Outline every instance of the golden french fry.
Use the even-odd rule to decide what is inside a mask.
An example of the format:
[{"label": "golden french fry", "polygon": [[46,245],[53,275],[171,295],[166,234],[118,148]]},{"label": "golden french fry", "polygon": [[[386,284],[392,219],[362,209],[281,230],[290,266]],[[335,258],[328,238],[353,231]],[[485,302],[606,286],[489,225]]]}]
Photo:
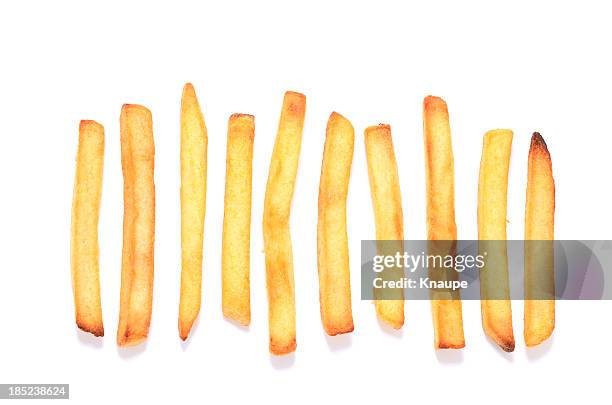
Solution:
[{"label": "golden french fry", "polygon": [[485,333],[504,350],[509,352],[514,350],[515,343],[512,326],[511,304],[509,298],[509,285],[507,261],[507,252],[505,244],[506,234],[507,192],[509,164],[513,134],[511,130],[499,129],[487,132],[484,137],[479,179],[478,198],[478,224],[479,250],[487,254],[486,265],[480,270],[482,323]]},{"label": "golden french fry", "polygon": [[[528,175],[525,217],[525,290],[524,317],[524,338],[527,346],[536,346],[551,336],[555,325],[555,303],[554,298],[555,290],[554,267],[554,230],[555,186],[553,176],[551,158],[544,140],[537,131],[532,137],[528,161]],[[543,299],[548,296],[552,299]]]},{"label": "golden french fry", "polygon": [[120,129],[122,167],[124,179],[124,211],[122,267],[119,324],[117,334],[117,345],[122,346],[136,345],[147,338],[151,317],[154,264],[155,193],[154,177],[154,145],[151,112],[143,106],[127,104],[121,110]]},{"label": "golden french fry", "polygon": [[352,315],[348,245],[346,217],[346,204],[354,144],[354,130],[350,122],[340,114],[333,112],[329,118],[327,125],[319,190],[317,239],[318,243],[318,268],[320,292],[320,308],[323,327],[327,334],[334,335],[351,332],[354,328]]},{"label": "golden french fry", "polygon": [[[427,201],[427,222],[428,240],[455,241],[457,236],[454,207],[454,166],[448,110],[445,101],[438,97],[428,96],[424,101],[423,115],[425,150]],[[456,349],[465,347],[462,316],[462,307],[459,291],[432,291],[431,293],[435,348],[440,349],[452,348]],[[444,256],[456,254],[456,243],[442,242],[441,247],[448,248],[446,252],[435,252]],[[434,270],[438,275],[454,280],[458,279],[456,272],[452,269]]]},{"label": "golden french fry", "polygon": [[71,247],[71,266],[76,322],[79,328],[96,336],[104,336],[100,292],[98,232],[98,222],[102,185],[104,154],[104,130],[103,126],[94,121],[84,120],[80,122],[72,212]]},{"label": "golden french fry", "polygon": [[222,242],[222,308],[224,316],[234,320],[245,326],[250,324],[250,237],[251,215],[252,169],[253,143],[254,139],[254,119],[253,115],[234,114],[229,118],[227,141],[226,174],[223,231]]},{"label": "golden french fry", "polygon": [[271,160],[265,196],[263,222],[264,250],[265,250],[270,340],[269,346],[271,354],[282,355],[295,351],[296,345],[295,297],[294,286],[293,263],[289,218],[298,164],[306,103],[305,95],[294,92],[286,92],[284,98],[277,135]]},{"label": "golden french fry", "polygon": [[199,313],[201,302],[202,267],[204,221],[206,206],[207,152],[207,146],[208,142],[207,131],[194,88],[190,82],[184,86],[181,103],[181,136],[180,140],[181,178],[181,234],[182,266],[178,326],[180,339],[186,340]]},{"label": "golden french fry", "polygon": [[[403,250],[403,217],[397,165],[393,148],[390,125],[382,125],[368,127],[365,131],[365,143],[368,172],[376,229],[376,239],[380,241],[397,241],[397,243],[389,242],[384,242],[378,245],[378,254],[388,253],[392,254]],[[375,306],[378,317],[384,322],[396,329],[401,328],[404,322],[403,290],[391,290],[386,292],[386,299],[375,299]],[[398,273],[397,269],[389,269],[392,275]]]}]

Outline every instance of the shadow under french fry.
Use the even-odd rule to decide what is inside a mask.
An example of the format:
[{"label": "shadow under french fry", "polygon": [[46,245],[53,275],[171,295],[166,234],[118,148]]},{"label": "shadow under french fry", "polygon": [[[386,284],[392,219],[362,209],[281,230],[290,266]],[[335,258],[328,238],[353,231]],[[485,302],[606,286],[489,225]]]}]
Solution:
[{"label": "shadow under french fry", "polygon": [[456,364],[462,364],[464,361],[464,356],[463,349],[438,349],[440,350],[435,350],[435,354],[438,362],[443,364],[447,364],[451,365]]},{"label": "shadow under french fry", "polygon": [[538,361],[543,358],[548,354],[552,347],[554,339],[554,332],[548,339],[537,346],[533,347],[527,347],[525,351],[527,358],[529,362],[533,362]]},{"label": "shadow under french fry", "polygon": [[336,351],[348,349],[352,346],[352,333],[347,333],[334,336],[330,336],[326,333],[324,333],[325,338],[329,349],[332,351]]},{"label": "shadow under french fry", "polygon": [[270,362],[273,368],[280,370],[289,369],[294,365],[295,361],[295,352],[285,355],[278,356],[276,355],[270,354]]},{"label": "shadow under french fry", "polygon": [[138,356],[145,351],[148,344],[148,340],[146,340],[140,344],[135,346],[121,347],[117,346],[117,351],[120,357],[125,360],[129,360]]},{"label": "shadow under french fry", "polygon": [[397,338],[402,338],[403,334],[403,328],[397,329],[395,329],[390,326],[379,318],[377,316],[377,321],[379,326],[381,330],[388,334]]},{"label": "shadow under french fry", "polygon": [[78,341],[83,345],[87,345],[96,349],[101,349],[104,345],[104,337],[97,337],[92,334],[88,332],[85,332],[77,328],[76,333]]}]

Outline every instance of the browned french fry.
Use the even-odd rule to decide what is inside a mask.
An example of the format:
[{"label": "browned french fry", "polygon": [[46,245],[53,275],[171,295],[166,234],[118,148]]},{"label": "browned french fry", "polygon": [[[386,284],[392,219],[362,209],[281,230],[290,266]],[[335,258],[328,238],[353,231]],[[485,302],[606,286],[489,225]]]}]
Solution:
[{"label": "browned french fry", "polygon": [[487,254],[486,265],[479,271],[481,287],[481,307],[483,328],[486,334],[504,350],[509,352],[514,350],[515,343],[512,326],[511,304],[509,298],[509,285],[507,261],[507,252],[505,244],[506,234],[507,190],[509,165],[513,133],[509,130],[500,129],[487,132],[483,140],[483,149],[480,168],[478,200],[478,225],[479,249]]},{"label": "browned french fry", "polygon": [[206,204],[207,154],[207,146],[208,142],[207,131],[194,88],[191,84],[187,83],[184,87],[181,104],[181,232],[182,263],[180,297],[178,326],[180,339],[186,340],[199,313],[201,301],[203,235]]},{"label": "browned french fry", "polygon": [[334,335],[351,332],[354,328],[352,316],[349,261],[346,216],[346,204],[354,144],[354,130],[350,122],[340,114],[333,112],[329,118],[327,125],[319,190],[317,239],[318,243],[318,268],[320,292],[320,308],[323,327],[327,334]]},{"label": "browned french fry", "polygon": [[222,248],[222,308],[224,316],[234,320],[245,326],[250,324],[250,238],[251,216],[252,164],[254,133],[254,119],[253,115],[234,114],[229,118],[227,141],[226,175]]},{"label": "browned french fry", "polygon": [[117,334],[117,342],[119,346],[135,345],[145,340],[147,336],[151,317],[154,263],[155,191],[154,180],[154,147],[151,112],[143,106],[126,104],[122,107],[120,123],[122,168],[124,179],[124,211],[122,268],[119,324]]},{"label": "browned french fry", "polygon": [[305,95],[294,92],[286,92],[283,103],[280,120],[269,171],[264,204],[263,230],[266,264],[270,341],[270,353],[279,355],[295,352],[296,344],[295,296],[294,287],[293,260],[289,222],[291,204],[297,171],[306,103]]},{"label": "browned french fry", "polygon": [[100,292],[98,232],[98,223],[102,184],[104,153],[104,130],[103,126],[94,121],[84,120],[80,122],[72,214],[71,245],[71,264],[76,323],[79,328],[96,336],[104,336]]},{"label": "browned french fry", "polygon": [[[527,346],[536,346],[551,336],[555,325],[555,305],[554,296],[555,290],[554,267],[554,230],[555,186],[553,176],[551,158],[544,140],[537,131],[532,137],[528,161],[528,174],[525,221],[525,285],[524,322],[524,338]],[[552,299],[543,299],[548,296]]]},{"label": "browned french fry", "polygon": [[[424,99],[423,119],[424,127],[427,199],[427,222],[428,240],[455,241],[457,236],[454,207],[454,166],[448,110],[445,101],[437,97],[429,96]],[[434,334],[435,349],[461,348],[465,346],[462,317],[462,308],[459,291],[431,291]],[[447,251],[435,252],[442,255],[453,255],[457,252],[455,243],[447,242],[441,242],[440,247]],[[454,280],[458,279],[456,271],[448,269],[439,271],[434,270],[437,274]]]},{"label": "browned french fry", "polygon": [[[399,241],[391,246],[387,242],[378,246],[379,254],[384,253],[380,250],[389,250],[390,254],[403,250],[402,244],[403,236],[403,218],[398,173],[391,135],[390,125],[382,125],[368,127],[365,131],[365,144],[372,203],[374,211],[376,230],[376,239],[380,241]],[[392,290],[387,292],[386,299],[375,299],[375,306],[378,317],[387,324],[396,329],[402,328],[404,321],[403,290]],[[392,272],[397,273],[393,268]]]}]

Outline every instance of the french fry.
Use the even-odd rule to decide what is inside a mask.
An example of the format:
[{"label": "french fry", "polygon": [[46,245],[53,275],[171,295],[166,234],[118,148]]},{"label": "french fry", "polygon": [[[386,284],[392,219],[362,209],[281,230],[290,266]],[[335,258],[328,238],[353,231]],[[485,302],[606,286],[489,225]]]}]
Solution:
[{"label": "french fry", "polygon": [[98,223],[102,184],[104,153],[104,130],[103,126],[94,121],[84,120],[80,122],[72,214],[71,245],[71,266],[76,322],[79,328],[96,336],[103,336],[104,332],[100,293],[99,266]]},{"label": "french fry", "polygon": [[551,336],[555,325],[555,303],[554,298],[555,290],[554,267],[554,228],[555,188],[553,176],[551,159],[545,142],[541,135],[537,132],[532,135],[528,161],[528,175],[525,217],[525,271],[524,338],[527,346],[536,346]]},{"label": "french fry", "polygon": [[207,149],[208,140],[207,131],[193,85],[188,83],[184,86],[181,103],[181,147],[180,151],[181,167],[181,235],[182,265],[178,324],[179,336],[182,340],[186,340],[199,313],[201,300],[203,241],[204,224],[206,205]]},{"label": "french fry", "polygon": [[293,260],[290,231],[290,211],[298,165],[306,103],[305,95],[294,92],[286,92],[284,98],[277,135],[271,160],[265,196],[263,222],[264,249],[265,251],[270,340],[269,345],[271,353],[277,355],[287,354],[296,350],[296,326]]},{"label": "french fry", "polygon": [[[382,125],[368,127],[365,131],[365,144],[372,203],[375,217],[376,237],[377,241],[398,241],[378,243],[378,254],[392,254],[403,250],[403,217],[397,165],[393,148],[390,125]],[[378,318],[395,329],[400,329],[404,322],[403,290],[392,290],[386,291],[386,299],[376,299],[377,294],[375,289],[375,307]],[[397,274],[396,269],[389,269],[391,274]]]},{"label": "french fry", "polygon": [[229,118],[227,141],[226,174],[223,231],[222,242],[222,308],[224,316],[246,326],[250,324],[250,238],[251,216],[252,164],[254,133],[254,119],[253,115],[234,114]]},{"label": "french fry", "polygon": [[120,128],[122,168],[124,179],[124,210],[122,267],[119,322],[117,334],[117,345],[128,346],[139,344],[147,338],[151,318],[154,262],[155,193],[154,178],[154,147],[151,112],[143,106],[126,104],[121,110]]},{"label": "french fry", "polygon": [[333,112],[329,118],[327,125],[319,190],[317,238],[318,244],[318,268],[320,292],[320,305],[321,317],[324,329],[329,336],[351,332],[354,328],[352,315],[348,245],[346,217],[346,204],[354,144],[354,130],[350,122],[340,114]]},{"label": "french fry", "polygon": [[509,298],[509,285],[507,261],[507,252],[505,244],[506,234],[507,192],[509,164],[513,134],[510,130],[499,129],[487,132],[484,137],[479,179],[478,198],[478,224],[479,250],[487,254],[486,265],[479,271],[481,287],[481,307],[483,328],[486,334],[505,351],[510,352],[514,350],[515,343],[512,326],[511,304]]},{"label": "french fry", "polygon": [[[443,241],[438,246],[431,245],[432,249],[438,247],[446,250],[436,253],[444,256],[456,254],[456,243],[457,233],[455,221],[454,202],[454,164],[448,110],[445,101],[437,97],[429,96],[424,99],[423,117],[426,164],[427,212],[427,224],[428,240],[437,241]],[[431,291],[431,297],[434,334],[434,344],[436,349],[456,349],[465,347],[462,316],[462,307],[459,291]],[[449,269],[432,269],[437,275],[454,280],[458,279],[456,271]]]}]

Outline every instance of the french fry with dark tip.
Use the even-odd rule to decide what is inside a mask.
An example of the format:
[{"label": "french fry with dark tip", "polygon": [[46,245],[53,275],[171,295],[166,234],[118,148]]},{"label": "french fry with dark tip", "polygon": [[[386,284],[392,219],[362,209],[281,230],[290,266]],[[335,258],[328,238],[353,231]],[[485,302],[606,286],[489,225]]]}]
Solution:
[{"label": "french fry with dark tip", "polygon": [[276,139],[270,165],[264,204],[263,227],[268,303],[270,341],[269,346],[271,353],[277,355],[287,354],[296,350],[296,324],[293,261],[289,221],[291,205],[298,165],[306,103],[305,95],[294,92],[286,92],[284,98]]},{"label": "french fry with dark tip", "polygon": [[[391,242],[385,242],[377,245],[378,255],[391,254],[403,251],[403,216],[397,166],[392,142],[390,125],[382,125],[368,127],[365,131],[365,144],[372,203],[375,217],[376,237],[377,241],[397,241],[397,243]],[[378,289],[374,291],[376,313],[383,322],[396,329],[400,329],[404,323],[404,312],[403,291],[399,289],[385,291],[385,299],[376,299]],[[386,273],[391,275],[400,274],[396,269],[389,269],[382,272],[381,275],[384,279]]]},{"label": "french fry with dark tip", "polygon": [[201,302],[203,240],[206,205],[207,155],[207,146],[208,142],[207,131],[194,88],[192,84],[188,83],[184,86],[181,103],[181,128],[180,149],[181,171],[181,239],[182,263],[178,326],[180,339],[186,340],[199,313]]},{"label": "french fry with dark tip", "polygon": [[485,266],[479,270],[481,289],[481,308],[483,328],[486,334],[505,351],[510,352],[514,350],[515,344],[512,325],[511,303],[509,299],[509,287],[507,253],[505,244],[506,236],[506,225],[508,174],[513,134],[511,130],[500,129],[487,132],[484,136],[480,169],[478,195],[478,224],[479,250],[483,255],[486,251]]},{"label": "french fry with dark tip", "polygon": [[254,119],[253,115],[234,114],[229,118],[227,140],[226,175],[222,245],[222,308],[224,316],[234,320],[240,324],[246,326],[250,324],[250,237],[251,215],[252,169],[253,143],[254,139]]},{"label": "french fry with dark tip", "polygon": [[525,271],[524,334],[525,344],[530,347],[538,345],[551,336],[555,325],[555,310],[554,241],[555,186],[553,176],[551,158],[545,142],[541,135],[536,132],[532,136],[528,162],[528,176],[526,198],[525,223]]},{"label": "french fry with dark tip", "polygon": [[117,334],[117,345],[128,346],[139,344],[147,338],[151,318],[153,283],[154,261],[155,196],[154,173],[154,145],[151,112],[143,106],[126,104],[122,108],[120,122],[121,155],[124,180],[124,210],[122,267],[119,324]]},{"label": "french fry with dark tip", "polygon": [[[438,245],[430,244],[431,249],[440,248],[446,250],[434,252],[443,256],[456,254],[456,243],[450,242],[456,240],[457,236],[454,205],[454,164],[448,110],[445,101],[437,97],[429,96],[424,99],[423,119],[426,162],[427,214],[427,224],[428,240],[435,241],[443,241]],[[462,316],[462,307],[459,291],[431,291],[431,297],[434,334],[434,344],[436,349],[456,349],[465,347]],[[456,271],[450,269],[432,269],[436,276],[444,277],[454,280],[458,279]]]},{"label": "french fry with dark tip", "polygon": [[320,308],[323,327],[327,334],[332,336],[350,332],[354,329],[351,304],[350,275],[346,215],[346,204],[354,146],[354,130],[350,122],[340,114],[333,112],[328,120],[321,173],[318,203],[317,249],[318,253],[318,269],[320,293]]},{"label": "french fry with dark tip", "polygon": [[94,121],[84,120],[80,123],[72,213],[71,236],[71,266],[76,323],[79,328],[96,336],[103,336],[104,332],[100,293],[99,265],[98,228],[99,213],[102,185],[104,154],[104,130],[103,126]]}]

